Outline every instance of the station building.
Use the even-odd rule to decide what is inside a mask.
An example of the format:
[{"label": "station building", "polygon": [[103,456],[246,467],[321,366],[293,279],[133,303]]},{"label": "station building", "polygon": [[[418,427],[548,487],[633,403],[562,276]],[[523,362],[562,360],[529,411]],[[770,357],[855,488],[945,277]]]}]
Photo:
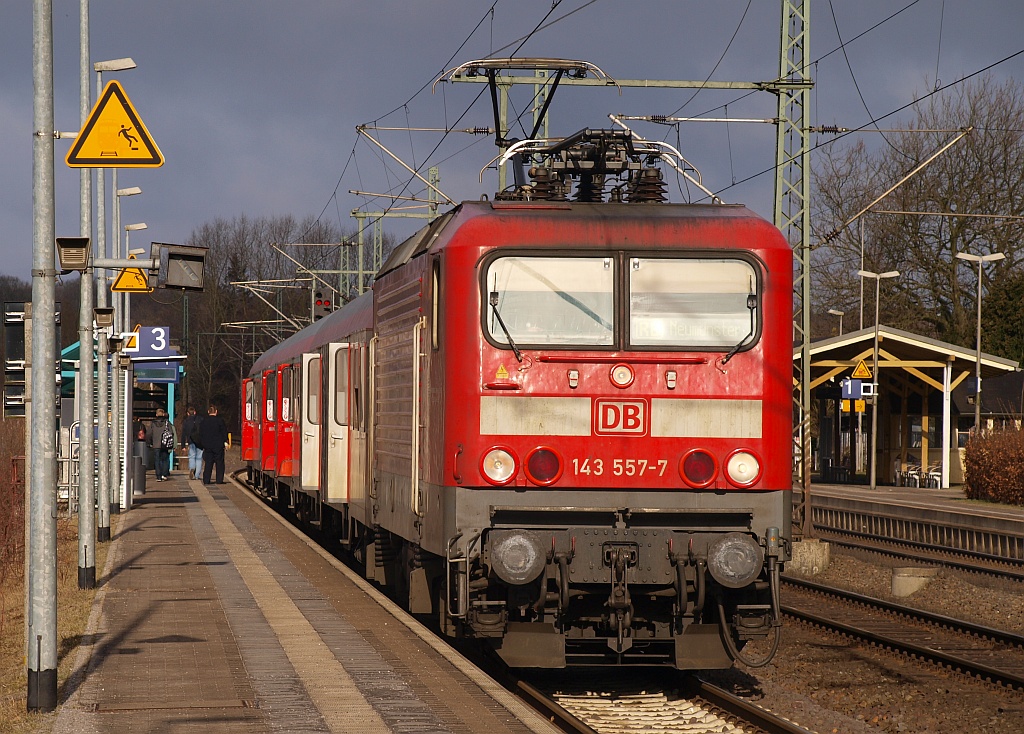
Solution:
[{"label": "station building", "polygon": [[[816,433],[812,437],[813,472],[822,483],[867,483],[871,458],[871,400],[843,399],[843,381],[860,372],[861,382],[877,389],[876,484],[946,487],[963,483],[963,449],[975,426],[975,375],[978,362],[976,351],[885,326],[878,326],[879,364],[873,365],[875,327],[871,327],[814,342],[811,347],[810,381]],[[981,430],[1021,425],[1024,376],[1017,362],[981,352]],[[798,349],[793,356],[796,363],[802,358]]]}]

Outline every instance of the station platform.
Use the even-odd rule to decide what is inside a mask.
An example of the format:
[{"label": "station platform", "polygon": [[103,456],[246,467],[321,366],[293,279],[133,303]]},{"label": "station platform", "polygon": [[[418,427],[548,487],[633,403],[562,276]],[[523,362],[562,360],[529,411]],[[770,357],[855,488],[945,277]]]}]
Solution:
[{"label": "station platform", "polygon": [[1000,521],[1024,521],[1024,507],[968,499],[959,486],[946,489],[878,485],[873,491],[868,485],[846,484],[822,484],[814,483],[811,487],[812,505],[816,497],[842,499],[868,504],[891,505],[917,511],[937,511],[952,515],[966,515]]},{"label": "station platform", "polygon": [[300,535],[248,492],[232,484],[206,486],[178,471],[167,481],[151,485],[118,520],[89,627],[52,731],[64,734],[111,732],[424,732],[556,732],[551,724],[426,630],[357,575]]}]

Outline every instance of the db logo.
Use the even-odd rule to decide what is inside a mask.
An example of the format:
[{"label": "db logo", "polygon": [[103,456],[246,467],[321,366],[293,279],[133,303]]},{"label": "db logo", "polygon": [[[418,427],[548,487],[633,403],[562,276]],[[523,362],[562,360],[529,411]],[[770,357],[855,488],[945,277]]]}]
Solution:
[{"label": "db logo", "polygon": [[646,401],[596,400],[595,405],[595,433],[600,435],[612,434],[646,435],[648,431],[648,409]]}]

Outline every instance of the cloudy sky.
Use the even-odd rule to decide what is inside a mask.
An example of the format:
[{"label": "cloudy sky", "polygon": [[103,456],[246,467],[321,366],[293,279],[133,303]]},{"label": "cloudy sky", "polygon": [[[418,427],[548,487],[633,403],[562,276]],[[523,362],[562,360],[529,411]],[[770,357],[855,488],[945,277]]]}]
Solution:
[{"label": "cloudy sky", "polygon": [[[442,84],[432,94],[430,84],[444,69],[470,59],[507,54],[585,59],[620,79],[766,81],[778,76],[780,4],[777,0],[507,0],[376,0],[369,2],[315,0],[165,0],[158,2],[91,0],[91,59],[133,58],[139,67],[104,78],[118,78],[167,162],[159,169],[121,169],[119,187],[140,186],[144,194],[122,201],[122,224],[146,222],[149,228],[138,241],[186,242],[195,227],[218,218],[319,215],[353,231],[352,209],[381,210],[389,201],[348,194],[349,190],[423,195],[422,184],[405,185],[409,175],[356,132],[356,126],[468,128],[491,125],[490,101],[477,84]],[[1024,5],[1018,0],[812,0],[810,56],[814,61],[813,123],[858,128],[933,91],[1024,50]],[[32,2],[0,0],[0,272],[29,279],[32,241]],[[742,202],[771,218],[775,130],[768,124],[685,123],[677,130],[637,123],[638,133],[671,141],[701,171],[705,184],[730,202]],[[774,116],[776,101],[770,94],[714,91],[562,88],[551,109],[551,134],[567,134],[583,127],[611,127],[606,114],[766,118]],[[440,166],[441,189],[456,201],[495,193],[496,173],[478,173],[496,153],[491,138],[382,129],[377,138],[413,167]],[[53,0],[56,127],[66,132],[79,130],[79,1]],[[56,234],[78,235],[78,172],[63,164],[71,140],[55,142]],[[1024,53],[990,69],[996,79],[1024,76]],[[525,85],[511,95],[514,115],[530,107]],[[390,219],[385,228],[403,237],[415,226],[409,219]],[[909,112],[880,121],[881,127],[898,127]],[[869,146],[880,144],[877,132],[863,136]]]}]

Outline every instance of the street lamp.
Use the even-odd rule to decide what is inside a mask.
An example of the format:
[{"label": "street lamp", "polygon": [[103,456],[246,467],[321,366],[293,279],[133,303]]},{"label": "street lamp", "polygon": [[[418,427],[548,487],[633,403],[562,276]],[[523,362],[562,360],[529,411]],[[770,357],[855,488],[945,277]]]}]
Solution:
[{"label": "street lamp", "polygon": [[[99,446],[99,483],[97,540],[110,541],[110,527],[111,501],[113,493],[112,483],[114,468],[108,430],[104,424],[110,408],[117,410],[117,393],[110,390],[108,375],[108,347],[106,330],[101,330],[98,342],[99,365],[97,390],[98,394],[98,413],[100,417]],[[105,171],[101,167],[97,172],[96,203],[97,215],[96,219],[97,251],[100,258],[107,258],[106,228]],[[93,69],[96,73],[96,99],[100,99],[103,91],[102,72],[118,72],[135,68],[136,64],[133,59],[126,57],[117,59],[94,62]],[[107,307],[109,290],[105,271],[99,268],[95,273],[99,286],[96,290],[96,306],[103,308]],[[114,178],[113,189],[117,190],[115,167],[112,174]]]},{"label": "street lamp", "polygon": [[[115,188],[114,205],[114,218],[113,227],[116,239],[114,245],[115,257],[121,257],[120,238],[120,203],[122,197],[137,195],[143,193],[140,187],[129,187],[128,188]],[[121,293],[114,296],[118,310],[118,323],[120,331],[127,331],[130,325],[126,321],[128,316],[126,307],[128,294]],[[116,169],[114,169],[115,183],[116,187]],[[124,255],[127,258],[127,243]],[[145,228],[144,224],[137,229]]]},{"label": "street lamp", "polygon": [[982,300],[982,272],[984,263],[997,261],[1005,258],[1005,253],[992,253],[988,255],[981,256],[964,253],[957,253],[956,258],[977,263],[978,267],[978,281],[976,301],[977,305],[976,350],[975,404],[975,414],[974,429],[976,436],[980,431],[981,393],[981,330]]},{"label": "street lamp", "polygon": [[839,317],[839,335],[843,335],[843,317],[845,313],[844,311],[835,309],[829,309],[828,313]]},{"label": "street lamp", "polygon": [[879,359],[879,313],[880,281],[884,279],[899,277],[900,273],[896,271],[889,271],[882,273],[876,273],[864,270],[858,270],[857,274],[863,278],[872,278],[876,280],[875,317],[873,352],[873,379],[871,445],[871,450],[869,474],[869,487],[872,491],[876,488],[877,442],[877,428],[879,369],[878,365]]}]

